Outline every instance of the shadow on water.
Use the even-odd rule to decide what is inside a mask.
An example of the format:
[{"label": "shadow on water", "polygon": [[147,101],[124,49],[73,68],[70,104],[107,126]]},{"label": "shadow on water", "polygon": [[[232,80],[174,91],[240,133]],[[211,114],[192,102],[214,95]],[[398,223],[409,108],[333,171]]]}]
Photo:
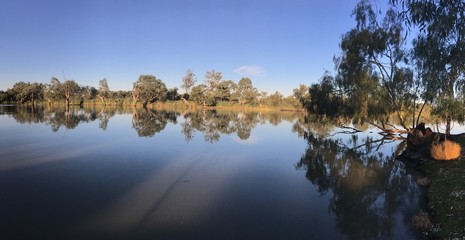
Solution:
[{"label": "shadow on water", "polygon": [[[0,199],[3,204],[0,208],[0,239],[6,239],[135,239],[167,238],[172,239],[201,238],[220,239],[274,239],[311,237],[317,239],[412,239],[415,235],[408,227],[410,219],[422,206],[422,197],[413,177],[402,163],[394,159],[403,147],[400,142],[380,141],[376,135],[365,132],[358,134],[334,134],[334,125],[323,122],[307,122],[301,113],[206,111],[172,111],[134,108],[56,109],[46,107],[0,106],[0,116],[6,114],[22,125],[49,125],[52,134],[63,130],[73,130],[96,121],[101,133],[123,131],[119,116],[129,117],[128,125],[135,138],[128,137],[127,131],[120,140],[101,145],[97,142],[84,146],[74,138],[70,146],[37,145],[48,149],[33,149],[32,156],[18,152],[22,149],[0,151]],[[286,166],[278,156],[264,154],[244,157],[253,159],[241,171],[223,170],[240,162],[233,149],[216,149],[212,145],[228,135],[234,135],[241,140],[248,140],[259,125],[276,126],[285,121],[292,132],[306,141],[306,148],[300,159],[292,159],[295,169],[283,175]],[[153,141],[169,125],[176,126],[185,145],[169,152],[161,152],[152,146],[166,140]],[[190,144],[200,133],[206,145]],[[73,148],[87,147],[89,151],[78,151],[73,155]],[[185,180],[198,174],[197,183]],[[113,116],[119,129],[111,128]],[[264,147],[271,153],[274,145]],[[90,138],[98,136],[86,130]],[[20,165],[29,160],[36,163]],[[59,161],[48,161],[55,156]],[[305,174],[306,181],[299,173]]]}]

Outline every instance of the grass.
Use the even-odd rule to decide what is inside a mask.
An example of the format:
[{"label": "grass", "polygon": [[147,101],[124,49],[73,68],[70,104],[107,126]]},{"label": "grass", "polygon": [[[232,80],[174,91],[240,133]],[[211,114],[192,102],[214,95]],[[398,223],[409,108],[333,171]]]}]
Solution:
[{"label": "grass", "polygon": [[[461,239],[465,234],[465,159],[463,153],[462,156],[455,161],[427,161],[422,167],[430,180],[430,185],[427,192],[429,211],[432,217],[434,223],[439,225],[435,237],[442,239]],[[461,136],[453,139],[463,147],[465,146],[465,137]]]},{"label": "grass", "polygon": [[433,144],[431,147],[431,157],[436,160],[455,160],[459,158],[461,153],[461,146],[457,143],[456,143],[452,141],[446,140],[437,144]]}]

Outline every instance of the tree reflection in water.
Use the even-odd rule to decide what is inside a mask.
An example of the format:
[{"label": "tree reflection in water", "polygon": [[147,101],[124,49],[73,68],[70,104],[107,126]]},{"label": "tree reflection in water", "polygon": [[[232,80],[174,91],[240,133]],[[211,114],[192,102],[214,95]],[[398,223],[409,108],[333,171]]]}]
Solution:
[{"label": "tree reflection in water", "polygon": [[24,124],[34,124],[43,123],[51,126],[52,132],[57,132],[62,127],[68,130],[76,128],[81,123],[88,123],[99,119],[99,127],[104,130],[106,129],[110,118],[115,115],[116,110],[103,108],[98,113],[96,109],[89,108],[85,109],[78,107],[72,107],[67,110],[63,107],[45,107],[40,105],[33,108],[30,106],[17,105],[10,115],[18,122]]},{"label": "tree reflection in water", "polygon": [[203,132],[204,140],[211,143],[219,141],[221,134],[230,135],[228,134],[236,133],[241,140],[246,140],[250,137],[252,130],[257,124],[259,121],[259,114],[256,112],[235,112],[227,111],[223,112],[212,110],[207,111],[196,111],[190,112],[184,115],[184,121],[182,124],[182,132],[185,137],[185,139],[188,143],[192,139],[196,131]]},{"label": "tree reflection in water", "polygon": [[296,169],[304,169],[308,180],[316,187],[321,194],[332,194],[328,209],[336,216],[338,228],[351,239],[373,239],[394,238],[397,221],[407,224],[410,218],[414,213],[410,209],[416,209],[407,206],[417,206],[419,201],[419,191],[411,176],[407,174],[401,162],[395,160],[395,156],[403,148],[402,144],[391,144],[392,149],[389,154],[384,154],[378,146],[372,143],[382,141],[374,140],[371,136],[360,137],[353,135],[345,140],[337,135],[331,138],[318,137],[310,132],[305,132],[304,137],[308,143],[308,148],[296,165]]},{"label": "tree reflection in water", "polygon": [[132,126],[137,132],[139,137],[153,137],[157,133],[162,131],[166,126],[168,122],[177,123],[177,114],[172,112],[162,111],[157,111],[150,109],[145,108],[139,110],[133,107],[132,122]]},{"label": "tree reflection in water", "polygon": [[186,110],[182,113],[175,111],[148,109],[105,107],[99,108],[87,107],[83,108],[71,106],[67,111],[64,107],[51,107],[37,106],[33,108],[21,105],[12,108],[10,113],[17,122],[25,124],[32,124],[41,123],[50,125],[53,132],[57,132],[62,126],[67,130],[76,128],[79,124],[92,122],[98,120],[98,125],[102,130],[106,130],[112,117],[116,114],[123,114],[132,113],[132,127],[140,137],[152,137],[157,133],[163,131],[168,123],[177,124],[177,117],[181,115],[184,119],[180,124],[182,133],[187,143],[191,141],[197,132],[201,133],[206,142],[214,143],[220,140],[221,135],[225,135],[236,134],[239,139],[246,140],[250,138],[253,128],[260,124],[268,122],[276,126],[283,121],[287,121],[291,122],[295,119],[303,120],[302,114],[296,113],[288,113],[241,111],[230,111],[200,110],[194,111]]}]

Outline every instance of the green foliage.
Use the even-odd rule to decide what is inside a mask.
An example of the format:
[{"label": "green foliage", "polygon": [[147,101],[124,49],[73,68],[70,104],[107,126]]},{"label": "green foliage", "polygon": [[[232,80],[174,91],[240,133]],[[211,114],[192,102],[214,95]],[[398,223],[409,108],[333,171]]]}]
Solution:
[{"label": "green foliage", "polygon": [[231,80],[227,80],[225,81],[221,81],[217,86],[217,88],[216,97],[218,101],[231,101],[234,99],[234,95],[233,95],[237,88],[237,85]]},{"label": "green foliage", "polygon": [[211,92],[207,90],[207,86],[203,84],[200,84],[200,85],[193,87],[191,93],[190,100],[191,100],[203,106],[212,106],[216,105],[216,101],[214,96]]},{"label": "green foliage", "polygon": [[69,107],[71,99],[72,98],[78,94],[80,89],[79,85],[73,80],[66,80],[65,82],[59,85],[59,88],[60,92],[65,99],[66,101],[66,106]]},{"label": "green foliage", "polygon": [[62,98],[61,95],[61,91],[60,89],[61,83],[56,77],[52,77],[49,84],[47,84],[44,90],[44,97],[49,103],[52,101],[58,100]]},{"label": "green foliage", "polygon": [[305,84],[300,84],[299,87],[293,90],[293,94],[296,99],[300,102],[302,106],[307,106],[309,103],[310,99],[309,90],[308,86],[304,85]]},{"label": "green foliage", "polygon": [[326,115],[330,117],[335,117],[347,111],[347,107],[345,109],[343,100],[340,96],[336,95],[333,83],[334,82],[334,78],[328,75],[326,75],[319,84],[314,84],[309,87],[309,95],[310,97],[307,105],[305,106],[310,113],[322,115]]},{"label": "green foliage", "polygon": [[267,97],[267,103],[272,106],[280,106],[282,104],[283,100],[283,95],[277,91],[276,92]]},{"label": "green foliage", "polygon": [[168,90],[166,97],[167,100],[171,101],[175,101],[180,100],[180,95],[178,93],[178,89],[175,87],[176,88],[172,88]]},{"label": "green foliage", "polygon": [[185,76],[182,79],[183,83],[181,86],[181,88],[183,88],[187,94],[190,94],[191,89],[195,84],[196,80],[197,81],[194,73],[189,69],[186,72]]},{"label": "green foliage", "polygon": [[143,102],[143,106],[145,106],[149,103],[159,100],[165,100],[167,95],[168,91],[165,84],[159,79],[152,75],[141,75],[138,80],[133,84],[133,88],[132,92],[133,96],[133,105],[135,105],[140,98]]},{"label": "green foliage", "polygon": [[14,100],[20,103],[32,102],[34,105],[34,101],[43,99],[44,93],[42,84],[38,83],[34,83],[16,82],[12,88],[9,92],[10,96],[14,97]]},{"label": "green foliage", "polygon": [[236,98],[240,105],[242,105],[250,103],[256,100],[259,94],[257,89],[254,87],[250,78],[242,78],[239,82],[237,86],[237,89],[235,93]]},{"label": "green foliage", "polygon": [[[465,2],[457,0],[451,1],[419,0],[391,0],[391,3],[402,6],[402,19],[411,27],[418,27],[420,31],[413,42],[414,47],[412,53],[413,58],[423,86],[425,90],[424,97],[426,100],[437,106],[440,111],[433,111],[441,116],[448,115],[447,126],[449,126],[451,120],[460,120],[461,117],[453,113],[461,110],[459,105],[451,104],[461,91],[465,83],[465,48],[463,47],[465,44]],[[451,130],[447,127],[446,134]],[[450,100],[445,100],[445,98],[450,98]]]},{"label": "green foliage", "polygon": [[447,119],[453,119],[459,122],[460,123],[464,123],[465,121],[465,112],[464,103],[463,99],[455,98],[443,97],[441,97],[436,100],[436,104],[432,106],[431,113],[432,114],[436,116],[437,116],[444,121],[447,121]]},{"label": "green foliage", "polygon": [[220,82],[222,78],[222,74],[221,72],[217,72],[214,70],[210,70],[212,71],[207,71],[205,75],[205,83],[208,88],[212,91],[213,91],[213,93],[217,86]]},{"label": "green foliage", "polygon": [[105,78],[99,81],[99,86],[98,90],[97,95],[102,101],[105,106],[106,104],[106,103],[105,99],[109,98],[111,94],[111,92],[107,82],[107,79]]}]

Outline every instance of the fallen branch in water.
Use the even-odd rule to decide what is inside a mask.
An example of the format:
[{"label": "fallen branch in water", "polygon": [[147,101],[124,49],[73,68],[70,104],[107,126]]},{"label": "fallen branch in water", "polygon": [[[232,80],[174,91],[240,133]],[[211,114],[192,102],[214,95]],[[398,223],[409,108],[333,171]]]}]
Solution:
[{"label": "fallen branch in water", "polygon": [[410,132],[407,130],[397,129],[394,125],[390,124],[385,124],[392,127],[392,129],[388,129],[383,126],[381,126],[373,122],[367,122],[370,124],[374,126],[380,130],[382,131],[378,133],[384,136],[389,135],[402,134],[406,134]]}]

